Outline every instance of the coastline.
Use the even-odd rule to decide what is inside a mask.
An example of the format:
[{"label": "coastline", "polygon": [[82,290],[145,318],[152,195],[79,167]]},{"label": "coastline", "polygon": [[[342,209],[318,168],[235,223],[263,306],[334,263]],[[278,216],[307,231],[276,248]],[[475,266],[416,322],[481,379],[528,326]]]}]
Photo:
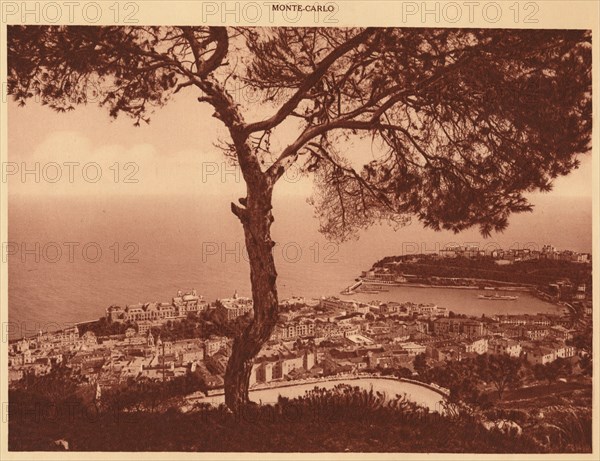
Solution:
[{"label": "coastline", "polygon": [[[401,283],[393,286],[400,287],[405,286],[409,287],[424,288],[465,289],[470,290],[481,290],[480,286],[464,285],[438,285],[418,283]],[[533,287],[519,286],[511,287],[493,287],[493,290],[488,291],[509,291],[530,292],[534,291]]]},{"label": "coastline", "polygon": [[[342,290],[340,294],[346,296],[351,296],[363,294],[375,294],[381,292],[389,292],[388,288],[399,288],[406,287],[410,288],[467,290],[474,291],[484,291],[492,293],[498,291],[520,292],[527,293],[536,298],[547,303],[562,309],[568,312],[569,308],[568,303],[551,299],[549,296],[533,287],[523,286],[501,287],[490,287],[481,290],[480,286],[464,285],[435,285],[431,284],[403,282],[404,283],[388,284],[382,285],[382,289],[374,289],[373,292],[357,290],[358,291],[350,291]],[[61,328],[56,330],[52,330],[53,333],[60,333],[72,328],[100,321],[102,316],[96,319],[91,319],[69,323],[65,328]],[[28,336],[22,336],[18,338],[9,338],[7,343],[13,344],[25,339],[30,339],[35,338],[35,334]],[[175,317],[169,320],[177,321],[186,317]]]},{"label": "coastline", "polygon": [[[467,285],[436,285],[432,284],[403,282],[403,283],[381,285],[381,287],[388,287],[401,288],[403,287],[418,288],[455,289],[460,290],[499,291],[505,291],[529,293],[536,295],[537,291],[535,287],[521,286],[495,287],[488,287],[483,289],[479,286]],[[345,289],[339,293],[345,295],[351,295],[363,293],[367,293],[369,291],[353,290],[348,291]],[[386,290],[374,288],[373,291],[389,291]],[[544,298],[539,298],[544,300],[554,304],[555,303]],[[373,283],[371,285],[377,286],[377,284]]]}]

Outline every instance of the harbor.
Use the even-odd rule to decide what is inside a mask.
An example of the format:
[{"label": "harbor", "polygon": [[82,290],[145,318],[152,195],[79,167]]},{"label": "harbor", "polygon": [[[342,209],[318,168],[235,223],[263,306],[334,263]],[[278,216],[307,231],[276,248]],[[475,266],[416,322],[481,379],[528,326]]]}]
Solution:
[{"label": "harbor", "polygon": [[482,295],[478,295],[478,299],[488,300],[495,301],[516,301],[518,298],[518,296],[504,295],[494,294],[492,295],[486,294]]},{"label": "harbor", "polygon": [[[357,291],[345,296],[351,299],[363,302],[372,302],[377,301],[384,302],[393,301],[398,302],[431,303],[445,307],[456,314],[472,315],[476,316],[498,314],[534,314],[538,313],[559,314],[566,311],[565,307],[541,299],[530,292],[520,292],[518,296],[514,296],[514,292],[509,290],[497,290],[491,295],[489,290],[480,289],[476,287],[468,289],[458,289],[451,287],[417,287],[404,284],[400,286],[388,286],[388,290],[375,293]],[[489,296],[498,296],[506,302],[490,302]]]}]

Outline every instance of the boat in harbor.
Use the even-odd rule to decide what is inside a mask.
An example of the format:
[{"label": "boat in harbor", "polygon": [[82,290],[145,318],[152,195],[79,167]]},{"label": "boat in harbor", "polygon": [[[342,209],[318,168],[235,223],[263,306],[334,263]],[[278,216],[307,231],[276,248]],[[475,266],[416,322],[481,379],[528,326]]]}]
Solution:
[{"label": "boat in harbor", "polygon": [[485,294],[487,295],[478,295],[479,300],[480,299],[489,300],[510,301],[514,301],[518,299],[518,296],[504,295],[495,294],[491,295]]}]

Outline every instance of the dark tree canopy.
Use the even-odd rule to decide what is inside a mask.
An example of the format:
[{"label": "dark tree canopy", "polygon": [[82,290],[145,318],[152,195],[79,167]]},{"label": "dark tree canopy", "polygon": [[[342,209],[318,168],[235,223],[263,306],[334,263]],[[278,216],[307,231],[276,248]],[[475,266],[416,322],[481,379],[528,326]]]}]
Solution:
[{"label": "dark tree canopy", "polygon": [[[402,223],[408,215],[415,215],[427,227],[460,231],[476,224],[484,235],[506,228],[510,213],[531,210],[523,194],[536,190],[549,191],[553,179],[577,167],[576,155],[590,150],[591,122],[591,34],[587,31],[459,29],[220,28],[184,27],[49,27],[9,26],[9,91],[21,102],[36,95],[56,110],[69,110],[96,92],[113,117],[124,111],[138,122],[147,119],[151,107],[164,104],[172,94],[187,86],[196,86],[202,91],[201,100],[217,106],[216,116],[226,124],[241,123],[258,157],[277,158],[270,171],[275,181],[297,157],[306,172],[315,172],[318,190],[313,199],[324,232],[339,239],[382,218]],[[273,117],[249,124],[220,108],[228,105],[226,90],[216,97],[210,86],[223,85],[225,78],[238,79],[276,107]],[[340,152],[340,141],[354,134],[371,137],[379,155],[360,169],[351,167],[352,152]],[[268,152],[268,135],[290,116],[300,121],[297,140],[279,153]]]}]

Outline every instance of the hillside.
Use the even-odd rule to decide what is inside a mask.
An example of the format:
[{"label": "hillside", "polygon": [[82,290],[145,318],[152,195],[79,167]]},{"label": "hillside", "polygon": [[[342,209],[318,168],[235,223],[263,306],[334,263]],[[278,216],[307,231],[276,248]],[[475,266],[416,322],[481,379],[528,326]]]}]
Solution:
[{"label": "hillside", "polygon": [[[96,407],[73,395],[61,399],[53,404],[48,397],[35,396],[26,392],[12,392],[9,427],[9,450],[29,451],[58,449],[57,440],[68,441],[70,451],[160,451],[227,452],[436,452],[481,453],[589,452],[591,448],[591,434],[571,433],[573,443],[561,433],[560,421],[547,420],[553,427],[537,427],[520,435],[515,431],[503,432],[497,429],[486,430],[481,419],[463,410],[451,411],[445,416],[427,411],[401,398],[390,398],[346,385],[341,385],[330,391],[316,389],[297,399],[280,401],[277,405],[250,406],[239,415],[233,415],[224,408],[199,407],[185,413],[180,410],[182,404],[172,400],[151,411],[143,406],[126,411],[109,405]],[[579,425],[588,424],[585,415]]]}]

